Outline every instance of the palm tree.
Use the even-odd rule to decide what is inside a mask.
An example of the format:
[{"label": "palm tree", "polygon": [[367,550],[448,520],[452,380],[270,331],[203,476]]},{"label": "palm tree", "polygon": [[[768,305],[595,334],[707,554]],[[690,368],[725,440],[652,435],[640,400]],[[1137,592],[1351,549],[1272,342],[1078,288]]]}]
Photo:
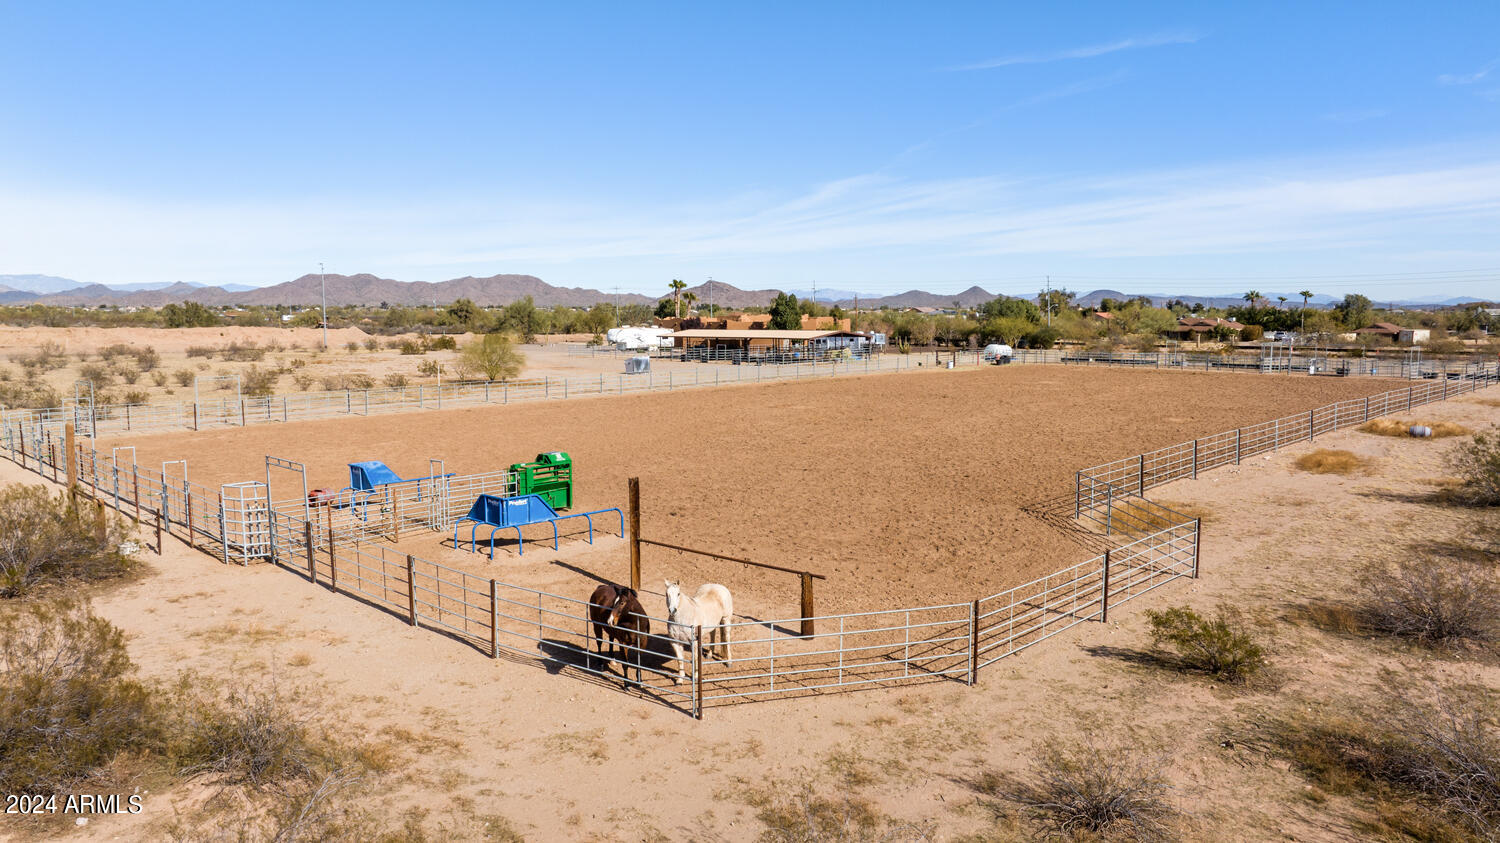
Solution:
[{"label": "palm tree", "polygon": [[1280,309],[1284,309],[1285,304],[1289,297],[1283,296],[1277,296],[1280,305]]},{"label": "palm tree", "polygon": [[674,302],[674,315],[680,319],[682,315],[681,310],[681,293],[688,285],[684,282],[674,278],[668,285],[673,290]]},{"label": "palm tree", "polygon": [[698,296],[692,292],[684,292],[681,296],[682,300],[687,306],[687,311],[691,314],[693,304],[698,300]]},{"label": "palm tree", "polygon": [[1305,333],[1305,313],[1308,301],[1314,294],[1310,291],[1304,290],[1299,293],[1303,300],[1301,315],[1301,328],[1300,332]]},{"label": "palm tree", "polygon": [[1251,311],[1257,309],[1257,303],[1263,296],[1258,290],[1250,290],[1241,297],[1249,303]]}]

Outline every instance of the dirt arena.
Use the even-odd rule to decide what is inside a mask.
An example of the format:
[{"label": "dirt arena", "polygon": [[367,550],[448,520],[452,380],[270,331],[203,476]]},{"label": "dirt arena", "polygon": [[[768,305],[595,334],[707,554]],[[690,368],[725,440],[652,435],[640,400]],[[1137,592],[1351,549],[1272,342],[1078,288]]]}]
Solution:
[{"label": "dirt arena", "polygon": [[[263,477],[265,453],[304,461],[312,486],[343,487],[349,461],[383,459],[404,477],[425,474],[429,456],[460,473],[493,471],[548,450],[567,450],[576,462],[577,511],[625,505],[627,477],[642,478],[643,536],[826,574],[818,589],[818,614],[971,600],[1093,556],[1067,521],[1076,469],[1246,424],[1395,388],[1392,381],[1029,366],[886,375],[298,423],[110,440],[101,446],[135,445],[142,464],[186,458],[195,483],[212,484]],[[494,560],[439,546],[436,535],[412,540],[410,553],[516,584],[582,597],[593,585],[582,572],[619,581],[628,577],[627,545],[618,538],[564,541],[560,554],[544,543],[528,544],[524,558],[502,545]],[[726,582],[735,591],[738,611],[763,618],[796,615],[796,579],[647,547],[643,584],[656,591],[663,577]],[[278,498],[292,489],[289,474],[272,476]]]}]

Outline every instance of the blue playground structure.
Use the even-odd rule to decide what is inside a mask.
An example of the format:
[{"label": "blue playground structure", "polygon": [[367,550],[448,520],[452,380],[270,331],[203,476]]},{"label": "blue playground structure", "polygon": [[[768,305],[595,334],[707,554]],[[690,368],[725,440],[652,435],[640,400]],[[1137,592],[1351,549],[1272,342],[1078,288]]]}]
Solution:
[{"label": "blue playground structure", "polygon": [[476,499],[469,512],[455,522],[453,541],[455,548],[459,546],[458,528],[462,522],[472,522],[469,552],[475,552],[477,530],[484,526],[491,526],[489,558],[494,559],[494,535],[502,529],[515,529],[518,537],[518,554],[524,554],[524,544],[520,527],[532,524],[551,523],[554,534],[554,550],[559,548],[558,522],[572,518],[586,518],[588,525],[588,542],[593,543],[592,515],[614,512],[620,519],[620,532],[623,536],[623,514],[619,508],[611,508],[592,512],[560,515],[538,493],[507,497],[481,493]]},{"label": "blue playground structure", "polygon": [[[409,483],[416,483],[417,499],[421,500],[422,491],[421,482],[455,476],[453,472],[417,478],[402,478],[381,461],[373,460],[348,464],[350,472],[350,485],[340,490],[337,501],[337,505],[355,506],[376,497],[386,486]],[[345,492],[349,493],[348,504],[343,504]]]}]

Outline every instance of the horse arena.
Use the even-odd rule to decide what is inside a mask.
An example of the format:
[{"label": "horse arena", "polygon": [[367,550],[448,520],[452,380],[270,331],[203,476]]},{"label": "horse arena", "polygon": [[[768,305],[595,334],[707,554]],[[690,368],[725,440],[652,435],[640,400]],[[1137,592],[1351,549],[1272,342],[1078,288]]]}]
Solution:
[{"label": "horse arena", "polygon": [[[1098,605],[1099,583],[1111,595],[1109,555],[1152,529],[1110,534],[1074,516],[1080,468],[1281,417],[1408,388],[1409,381],[1009,365],[107,438],[95,452],[108,457],[112,448],[133,446],[136,466],[154,469],[184,459],[191,482],[217,491],[221,485],[266,478],[265,455],[304,464],[307,486],[339,489],[348,484],[348,462],[382,459],[404,476],[427,475],[428,459],[463,477],[503,470],[540,452],[566,450],[573,457],[577,512],[626,506],[627,479],[639,477],[641,536],[797,570],[824,577],[816,585],[817,636],[802,638],[798,576],[648,545],[642,552],[640,600],[654,619],[666,617],[663,580],[680,580],[688,590],[708,581],[728,585],[735,603],[734,658],[747,663],[704,699],[726,702],[799,687],[817,690],[901,678],[972,679],[992,644],[1005,635],[990,624],[1016,622],[1018,600],[985,605],[1023,583],[1036,590],[1043,612],[1072,619],[1061,629],[1113,607]],[[603,668],[584,654],[588,595],[600,582],[630,582],[630,547],[615,521],[596,516],[592,544],[581,523],[566,528],[559,549],[529,531],[523,556],[511,540],[498,542],[492,562],[446,530],[404,529],[330,550],[323,532],[304,551],[301,525],[282,524],[278,562],[415,624],[419,601],[433,607],[433,629],[513,661],[552,660],[593,681],[618,683],[621,667]],[[673,684],[665,624],[652,620],[658,638],[641,659],[656,668],[634,689],[687,709],[693,692]],[[1196,576],[1197,524],[1154,535],[1152,571]],[[271,475],[271,499],[298,498],[301,481],[282,471]],[[705,655],[697,682],[727,671]],[[424,576],[459,583],[458,592],[424,586]],[[1167,515],[1144,523],[1174,527]]]}]

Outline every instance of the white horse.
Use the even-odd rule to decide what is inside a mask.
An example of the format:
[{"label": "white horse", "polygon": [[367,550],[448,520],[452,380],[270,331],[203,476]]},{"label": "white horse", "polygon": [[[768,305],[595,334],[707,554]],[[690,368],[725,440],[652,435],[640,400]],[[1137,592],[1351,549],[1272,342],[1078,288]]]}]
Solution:
[{"label": "white horse", "polygon": [[695,639],[695,630],[702,628],[707,629],[709,645],[704,650],[712,656],[714,633],[718,633],[724,649],[724,660],[730,659],[730,624],[733,618],[732,596],[728,588],[720,584],[708,583],[701,585],[693,596],[683,594],[677,581],[665,580],[668,615],[668,632],[679,667],[674,683],[680,683],[684,677],[685,651],[690,652]]}]

